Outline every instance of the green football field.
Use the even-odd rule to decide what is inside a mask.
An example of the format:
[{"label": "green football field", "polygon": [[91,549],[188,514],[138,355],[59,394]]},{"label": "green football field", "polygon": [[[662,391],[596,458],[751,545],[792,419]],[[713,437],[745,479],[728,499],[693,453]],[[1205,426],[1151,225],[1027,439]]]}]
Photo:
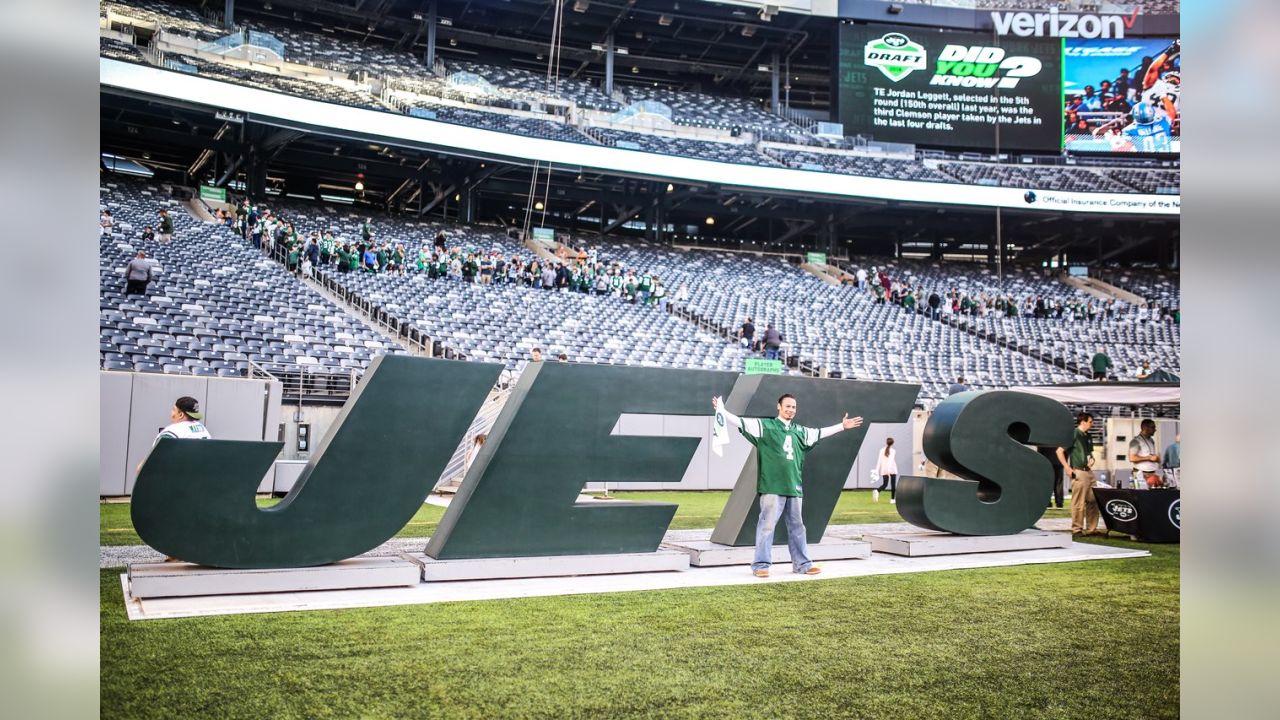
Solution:
[{"label": "green football field", "polygon": [[[1151,550],[1147,558],[722,587],[364,609],[128,622],[122,606],[118,568],[101,572],[101,716],[143,718],[668,717],[787,718],[1177,718],[1179,690],[1179,547],[1106,540],[1106,544]],[[646,499],[669,499],[682,505],[672,528],[711,527],[728,493],[638,493]],[[839,524],[899,521],[892,504],[871,504],[868,492],[848,492],[832,521]],[[126,504],[103,504],[100,525],[104,544],[135,544]],[[429,535],[442,510],[426,505],[402,536]]]}]

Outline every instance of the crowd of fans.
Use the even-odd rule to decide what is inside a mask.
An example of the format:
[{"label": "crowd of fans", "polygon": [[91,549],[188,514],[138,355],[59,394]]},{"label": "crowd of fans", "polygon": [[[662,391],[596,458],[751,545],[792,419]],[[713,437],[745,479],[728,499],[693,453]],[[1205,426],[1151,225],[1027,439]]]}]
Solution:
[{"label": "crowd of fans", "polygon": [[869,271],[858,267],[853,278],[846,281],[870,293],[878,304],[890,303],[901,306],[904,310],[937,319],[945,315],[986,316],[1015,318],[1026,317],[1072,321],[1090,321],[1126,318],[1141,322],[1151,321],[1180,323],[1180,308],[1153,302],[1135,306],[1113,298],[1104,300],[1078,295],[1066,299],[1032,294],[1020,296],[995,292],[968,293],[957,287],[944,288],[926,287],[924,283],[914,284],[906,279],[892,279],[885,269],[871,267]]},{"label": "crowd of fans", "polygon": [[[455,280],[467,283],[519,286],[536,289],[617,297],[630,303],[667,309],[668,291],[661,278],[647,270],[627,267],[623,262],[603,260],[596,249],[571,251],[562,246],[554,261],[520,254],[505,255],[499,248],[481,248],[471,244],[453,244],[442,229],[431,244],[407,250],[405,243],[375,237],[376,230],[370,218],[360,226],[360,239],[338,238],[331,229],[313,231],[304,239],[293,223],[245,199],[234,212],[216,211],[216,220],[234,228],[255,247],[281,261],[292,272],[301,274],[313,269],[331,269],[339,273],[422,274],[427,280]],[[676,292],[687,294],[687,288],[681,288]]]},{"label": "crowd of fans", "polygon": [[[743,351],[786,361],[794,367],[826,368],[847,377],[901,381],[954,376],[955,369],[973,370],[977,387],[1001,387],[1030,382],[1062,382],[1073,373],[1087,373],[1088,351],[1101,344],[1116,355],[1120,377],[1133,377],[1140,364],[1177,371],[1179,313],[1176,288],[1161,295],[1150,291],[1167,286],[1167,274],[1127,269],[1118,277],[1155,300],[1148,308],[1098,298],[1027,268],[1007,268],[1001,279],[979,267],[921,261],[862,258],[847,266],[849,282],[842,286],[830,286],[783,262],[611,240],[580,247],[558,243],[554,253],[518,246],[498,230],[336,212],[332,207],[282,201],[272,209],[247,202],[212,213],[217,222],[294,274],[316,277],[321,273],[365,295],[404,322],[421,322],[427,312],[433,338],[477,329],[461,325],[483,295],[499,305],[515,302],[533,309],[555,306],[564,319],[605,312],[604,307],[659,308],[636,316],[680,324],[666,310],[722,336],[737,335]],[[133,213],[130,233],[148,247],[165,248],[175,226],[164,208],[151,210],[146,227]],[[120,260],[126,295],[150,293],[150,257]],[[105,205],[99,217],[102,235],[119,237],[119,222]],[[524,332],[535,342],[550,341],[556,323]],[[402,296],[413,287],[422,307],[408,312]],[[884,344],[857,340],[874,327],[883,331]],[[938,358],[916,356],[923,347],[935,348]],[[600,357],[581,352],[584,362],[601,362]],[[733,358],[708,358],[698,362],[733,362]],[[707,339],[708,347],[725,344],[723,339]],[[781,294],[764,292],[775,287],[791,288]],[[680,362],[678,351],[663,362]]]}]

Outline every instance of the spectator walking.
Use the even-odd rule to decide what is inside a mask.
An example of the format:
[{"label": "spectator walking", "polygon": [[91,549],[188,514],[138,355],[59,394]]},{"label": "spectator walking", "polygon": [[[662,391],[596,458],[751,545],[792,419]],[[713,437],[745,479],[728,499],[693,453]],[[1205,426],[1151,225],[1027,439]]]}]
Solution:
[{"label": "spectator walking", "polygon": [[780,348],[784,338],[782,334],[771,324],[768,324],[763,338],[765,359],[780,359]]},{"label": "spectator walking", "polygon": [[1112,361],[1106,353],[1104,347],[1099,347],[1091,360],[1091,364],[1094,381],[1105,381],[1112,366]]},{"label": "spectator walking", "polygon": [[747,316],[739,331],[739,336],[741,340],[741,346],[751,350],[754,346],[755,327],[751,318]]},{"label": "spectator walking", "polygon": [[152,264],[147,260],[145,251],[139,250],[126,266],[126,286],[125,295],[136,294],[145,295],[147,286],[152,279]]},{"label": "spectator walking", "polygon": [[896,461],[896,451],[893,446],[894,438],[888,437],[884,448],[877,456],[876,474],[881,477],[881,486],[872,492],[873,502],[878,502],[880,492],[888,488],[891,496],[890,504],[896,504],[896,482],[898,475],[898,467]]},{"label": "spectator walking", "polygon": [[158,241],[163,244],[169,243],[172,239],[174,226],[172,220],[169,216],[167,209],[161,208],[159,211],[159,218],[157,236]]}]

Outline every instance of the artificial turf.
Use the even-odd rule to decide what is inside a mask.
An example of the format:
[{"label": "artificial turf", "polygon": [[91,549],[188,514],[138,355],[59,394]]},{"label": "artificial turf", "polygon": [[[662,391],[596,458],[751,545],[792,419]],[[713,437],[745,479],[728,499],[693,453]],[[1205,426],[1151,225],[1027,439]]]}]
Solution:
[{"label": "artificial turf", "polygon": [[[611,496],[621,499],[671,503],[679,505],[670,530],[713,528],[729,497],[729,491],[712,491],[702,492],[674,491],[670,492],[612,492]],[[844,491],[832,516],[831,524],[858,524],[902,521],[894,506],[888,502],[888,493],[882,493],[878,503],[873,502],[870,491]],[[142,543],[133,528],[129,512],[129,503],[100,503],[100,545],[137,545]],[[395,537],[429,537],[445,511],[442,507],[424,504],[406,526],[397,533]],[[1045,517],[1067,517],[1070,509],[1053,509],[1047,511]],[[275,499],[259,499],[259,505],[268,505],[279,501]]]},{"label": "artificial turf", "polygon": [[1146,558],[706,588],[377,608],[128,622],[122,606],[118,569],[101,573],[101,717],[122,718],[686,717],[767,718],[1170,718],[1179,716],[1179,547],[1142,544],[1154,556]]},{"label": "artificial turf", "polygon": [[[805,582],[377,608],[128,622],[124,611],[117,568],[101,571],[101,716],[131,718],[669,717],[1043,718],[1178,717],[1179,547],[1110,540],[1105,544],[1148,549],[1149,558],[851,578],[812,579]],[[713,526],[728,493],[623,493],[623,497],[680,503],[673,529]],[[899,521],[895,507],[864,492],[845,492],[832,523]],[[103,504],[101,516],[103,544],[139,543],[128,524],[128,504]],[[401,536],[429,536],[443,509],[425,505]]]}]

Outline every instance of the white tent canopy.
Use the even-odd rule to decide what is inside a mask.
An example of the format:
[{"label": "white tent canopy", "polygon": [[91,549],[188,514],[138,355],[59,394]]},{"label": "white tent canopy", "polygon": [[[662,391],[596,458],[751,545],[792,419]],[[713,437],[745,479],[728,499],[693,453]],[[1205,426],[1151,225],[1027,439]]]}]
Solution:
[{"label": "white tent canopy", "polygon": [[1015,391],[1038,395],[1056,400],[1060,402],[1081,405],[1135,405],[1180,404],[1180,384],[1128,382],[1130,383],[1081,383],[1040,386],[1029,386],[1010,388]]}]

